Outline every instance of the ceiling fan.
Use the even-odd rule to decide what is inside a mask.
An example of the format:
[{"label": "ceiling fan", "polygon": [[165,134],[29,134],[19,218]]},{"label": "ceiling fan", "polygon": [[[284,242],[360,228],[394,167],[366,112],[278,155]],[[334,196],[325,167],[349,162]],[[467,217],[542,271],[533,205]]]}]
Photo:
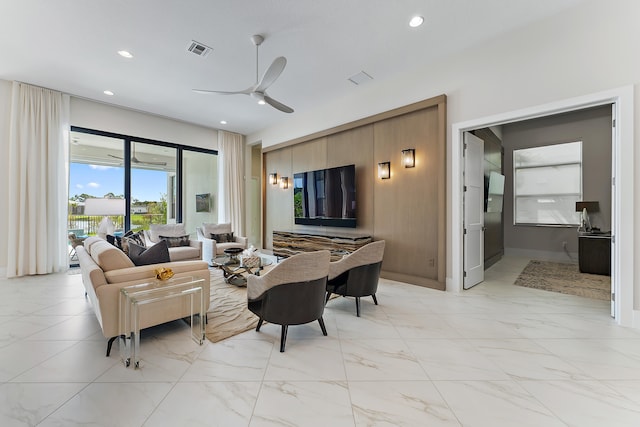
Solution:
[{"label": "ceiling fan", "polygon": [[194,92],[206,94],[219,94],[226,95],[245,94],[257,99],[260,104],[266,103],[279,110],[286,113],[291,113],[295,112],[292,108],[272,98],[266,92],[267,88],[273,84],[284,70],[287,62],[285,57],[277,57],[265,72],[260,80],[258,78],[258,59],[259,47],[265,39],[260,35],[254,35],[250,38],[256,47],[256,83],[246,89],[239,91],[219,91],[211,90],[193,89]]},{"label": "ceiling fan", "polygon": [[[132,144],[132,151],[131,162],[137,164],[153,165],[160,166],[165,166],[168,164],[165,162],[160,162],[146,161],[140,160],[136,157],[135,144],[136,143]],[[115,155],[109,154],[109,156],[120,160],[123,160],[123,158]]]}]

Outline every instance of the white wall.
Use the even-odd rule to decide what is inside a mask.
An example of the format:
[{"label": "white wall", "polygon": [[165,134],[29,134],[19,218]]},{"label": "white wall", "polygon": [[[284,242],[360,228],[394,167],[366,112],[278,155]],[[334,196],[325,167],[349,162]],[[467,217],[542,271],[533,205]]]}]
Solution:
[{"label": "white wall", "polygon": [[70,125],[144,138],[190,146],[216,150],[218,146],[217,130],[166,118],[136,111],[119,108],[114,106],[72,96],[70,106]]},{"label": "white wall", "polygon": [[[638,140],[640,129],[640,98],[637,93],[640,81],[640,57],[637,53],[637,42],[640,38],[640,26],[636,24],[640,12],[640,3],[636,0],[592,0],[554,16],[459,54],[443,59],[427,68],[411,70],[393,81],[381,82],[374,81],[359,88],[358,94],[342,97],[332,105],[304,114],[298,114],[287,121],[286,125],[276,127],[248,136],[248,143],[260,141],[265,148],[291,139],[444,93],[447,97],[447,123],[452,124],[523,109],[630,85],[634,85],[634,140]],[[635,257],[634,278],[640,274],[640,227],[635,227],[634,238]],[[451,182],[452,147],[451,127],[447,131],[448,186]],[[634,280],[634,303],[637,310],[640,305],[640,283]],[[640,203],[640,179],[635,177],[634,204]],[[447,254],[447,277],[451,276],[451,252]],[[640,150],[635,150],[634,163],[640,167]],[[447,249],[451,248],[451,227],[447,231]],[[447,211],[451,212],[452,204],[450,196],[447,201]]]}]

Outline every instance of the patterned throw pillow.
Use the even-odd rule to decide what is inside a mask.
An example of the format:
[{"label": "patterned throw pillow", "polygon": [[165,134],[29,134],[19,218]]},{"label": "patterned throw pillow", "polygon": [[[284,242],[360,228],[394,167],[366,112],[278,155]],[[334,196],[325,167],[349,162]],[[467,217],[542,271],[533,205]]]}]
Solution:
[{"label": "patterned throw pillow", "polygon": [[212,234],[211,235],[211,239],[215,240],[218,243],[222,243],[235,242],[234,235],[233,237],[233,232],[228,233]]},{"label": "patterned throw pillow", "polygon": [[166,241],[169,248],[170,247],[190,246],[190,244],[189,235],[179,236],[174,237],[172,236],[162,236],[162,235],[158,237],[162,241]]},{"label": "patterned throw pillow", "polygon": [[142,247],[146,247],[146,244],[144,236],[144,231],[140,229],[140,231],[126,235],[122,239],[122,245],[121,249],[127,254],[129,253],[129,242],[134,243]]},{"label": "patterned throw pillow", "polygon": [[128,246],[125,240],[127,238],[134,234],[133,231],[129,230],[122,236],[116,235],[112,235],[106,234],[106,240],[114,246],[126,253],[128,252]]}]

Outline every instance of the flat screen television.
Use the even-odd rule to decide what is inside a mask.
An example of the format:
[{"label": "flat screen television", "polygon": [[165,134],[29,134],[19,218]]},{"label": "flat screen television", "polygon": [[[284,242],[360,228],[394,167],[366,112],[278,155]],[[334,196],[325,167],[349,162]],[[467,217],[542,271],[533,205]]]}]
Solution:
[{"label": "flat screen television", "polygon": [[356,227],[356,195],[355,164],[294,174],[294,224],[305,225],[341,227]]}]

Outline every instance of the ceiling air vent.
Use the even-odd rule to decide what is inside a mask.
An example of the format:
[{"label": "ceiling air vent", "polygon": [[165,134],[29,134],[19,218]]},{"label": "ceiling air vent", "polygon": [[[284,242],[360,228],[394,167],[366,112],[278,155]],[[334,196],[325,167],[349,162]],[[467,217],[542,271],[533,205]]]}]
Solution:
[{"label": "ceiling air vent", "polygon": [[370,75],[363,71],[360,72],[348,78],[348,80],[352,83],[356,85],[359,85],[367,82],[373,79]]},{"label": "ceiling air vent", "polygon": [[198,56],[205,57],[213,50],[209,47],[201,43],[194,40],[192,40],[189,45],[187,49],[188,51],[193,53]]}]

